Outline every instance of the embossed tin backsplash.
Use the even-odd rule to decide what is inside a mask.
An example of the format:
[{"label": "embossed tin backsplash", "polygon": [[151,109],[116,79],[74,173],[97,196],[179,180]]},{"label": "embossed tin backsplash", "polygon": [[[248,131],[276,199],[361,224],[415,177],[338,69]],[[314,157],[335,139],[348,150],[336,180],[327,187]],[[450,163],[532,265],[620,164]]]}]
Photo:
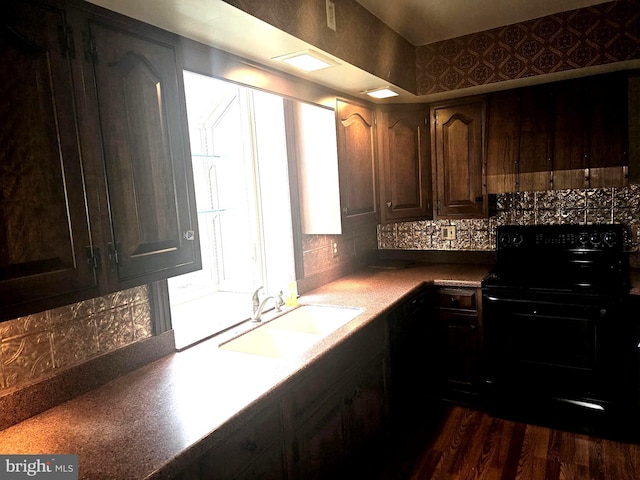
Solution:
[{"label": "embossed tin backsplash", "polygon": [[[527,225],[616,223],[628,226],[625,241],[625,249],[630,252],[640,252],[640,186],[633,185],[628,187],[579,190],[566,190],[510,193],[500,194],[492,198],[492,211],[489,219],[467,219],[420,221],[378,225],[378,249],[485,251],[495,249],[495,230],[498,225],[511,224]],[[456,225],[456,240],[446,240],[442,238],[441,226]],[[631,260],[637,262],[636,258]]]},{"label": "embossed tin backsplash", "polygon": [[112,351],[152,335],[151,311],[148,286],[142,286],[93,299],[0,323],[0,393],[39,380],[55,373],[55,370],[85,362],[95,356]]}]

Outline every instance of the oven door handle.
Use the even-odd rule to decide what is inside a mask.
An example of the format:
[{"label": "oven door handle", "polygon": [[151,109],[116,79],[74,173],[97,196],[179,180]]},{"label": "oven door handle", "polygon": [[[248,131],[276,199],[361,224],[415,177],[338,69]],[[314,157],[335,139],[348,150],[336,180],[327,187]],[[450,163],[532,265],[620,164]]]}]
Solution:
[{"label": "oven door handle", "polygon": [[501,300],[500,298],[492,296],[485,294],[483,298],[489,301],[496,302]]}]

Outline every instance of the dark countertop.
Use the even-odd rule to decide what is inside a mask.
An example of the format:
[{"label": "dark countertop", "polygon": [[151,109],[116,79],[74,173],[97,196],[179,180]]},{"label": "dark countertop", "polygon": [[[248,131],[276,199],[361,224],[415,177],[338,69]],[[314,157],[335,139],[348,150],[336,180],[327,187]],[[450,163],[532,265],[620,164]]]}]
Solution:
[{"label": "dark countertop", "polygon": [[168,478],[187,465],[233,430],[240,414],[268,397],[275,397],[285,388],[288,380],[425,282],[441,286],[477,287],[489,269],[487,265],[429,264],[398,270],[365,269],[325,285],[301,297],[300,304],[326,304],[362,308],[361,314],[322,340],[304,354],[294,359],[273,359],[218,349],[222,339],[214,338],[177,353],[172,354],[103,386],[0,432],[0,451],[4,454],[78,453],[80,479],[115,479]]}]

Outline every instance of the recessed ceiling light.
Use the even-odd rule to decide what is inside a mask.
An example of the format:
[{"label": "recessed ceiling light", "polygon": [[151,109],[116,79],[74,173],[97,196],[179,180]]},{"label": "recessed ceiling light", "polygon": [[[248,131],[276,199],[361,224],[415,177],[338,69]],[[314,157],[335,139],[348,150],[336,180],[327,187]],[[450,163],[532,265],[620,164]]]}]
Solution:
[{"label": "recessed ceiling light", "polygon": [[330,58],[312,50],[305,50],[298,52],[272,58],[273,60],[285,62],[290,65],[308,72],[315,71],[337,65],[339,64]]},{"label": "recessed ceiling light", "polygon": [[375,98],[381,99],[393,97],[400,95],[388,87],[384,87],[382,88],[374,89],[361,92]]}]

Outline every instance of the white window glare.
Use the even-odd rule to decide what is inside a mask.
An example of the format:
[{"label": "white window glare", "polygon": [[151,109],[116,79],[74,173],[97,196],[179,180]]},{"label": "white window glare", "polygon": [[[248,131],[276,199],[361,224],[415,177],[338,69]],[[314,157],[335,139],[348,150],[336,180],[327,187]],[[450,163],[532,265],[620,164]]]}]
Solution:
[{"label": "white window glare", "polygon": [[203,270],[169,279],[171,313],[177,348],[183,348],[249,318],[251,314],[251,294],[258,286],[264,286],[264,292],[273,293],[284,289],[295,277],[283,98],[209,77],[185,71],[184,76],[195,189]]}]

